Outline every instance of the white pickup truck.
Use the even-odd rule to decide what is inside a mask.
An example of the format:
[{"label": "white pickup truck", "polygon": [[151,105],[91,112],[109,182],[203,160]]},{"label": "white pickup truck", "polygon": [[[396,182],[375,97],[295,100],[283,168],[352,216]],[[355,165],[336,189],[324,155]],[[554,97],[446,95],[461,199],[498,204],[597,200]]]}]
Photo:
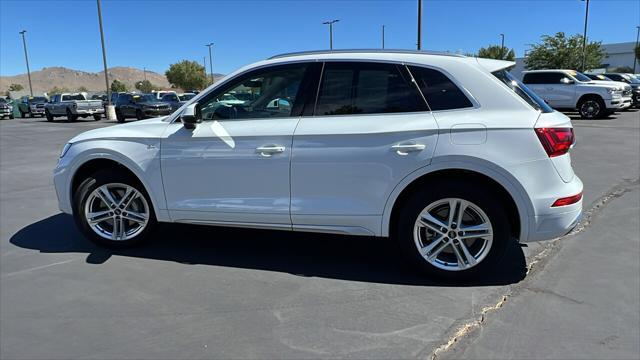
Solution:
[{"label": "white pickup truck", "polygon": [[66,116],[69,121],[76,121],[80,117],[84,118],[92,115],[96,121],[100,120],[105,111],[101,100],[88,100],[83,93],[63,93],[61,94],[57,94],[52,97],[50,102],[45,105],[45,115],[48,121],[53,121],[55,117]]},{"label": "white pickup truck", "polygon": [[573,70],[550,69],[548,70],[540,70],[524,71],[522,81],[526,85],[555,109],[568,110],[578,110],[582,118],[591,119],[604,117],[613,112],[627,108],[631,105],[631,97],[623,95],[624,89],[623,84],[594,81],[580,72]]}]

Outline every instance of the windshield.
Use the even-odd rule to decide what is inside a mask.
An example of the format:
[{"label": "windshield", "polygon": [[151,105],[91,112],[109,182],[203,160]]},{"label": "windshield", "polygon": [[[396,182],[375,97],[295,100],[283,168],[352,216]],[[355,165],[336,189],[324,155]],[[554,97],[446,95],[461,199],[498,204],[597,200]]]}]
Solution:
[{"label": "windshield", "polygon": [[28,102],[32,103],[47,102],[47,99],[44,97],[35,97],[28,100],[30,101]]},{"label": "windshield", "polygon": [[135,102],[156,102],[157,100],[153,95],[149,94],[145,94],[141,95],[134,95],[133,98]]},{"label": "windshield", "polygon": [[80,94],[71,94],[69,95],[63,95],[62,97],[62,101],[81,100],[85,100],[85,99],[84,95]]},{"label": "windshield", "polygon": [[583,82],[590,82],[592,79],[585,75],[579,72],[571,70],[566,72],[569,75],[573,77],[577,80]]},{"label": "windshield", "polygon": [[517,80],[506,70],[501,70],[491,73],[495,76],[505,84],[519,96],[535,109],[547,113],[553,112],[553,109],[541,98],[523,84]]},{"label": "windshield", "polygon": [[179,96],[180,101],[187,101],[195,97],[195,94],[184,94]]},{"label": "windshield", "polygon": [[629,83],[638,84],[640,84],[640,79],[637,78],[637,77],[627,74],[626,74],[622,76],[625,76],[629,81]]}]

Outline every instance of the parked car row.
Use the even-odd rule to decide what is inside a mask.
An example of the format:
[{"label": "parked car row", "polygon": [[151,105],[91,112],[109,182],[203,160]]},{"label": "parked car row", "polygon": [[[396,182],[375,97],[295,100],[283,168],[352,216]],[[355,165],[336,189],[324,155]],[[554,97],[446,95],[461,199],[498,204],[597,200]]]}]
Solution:
[{"label": "parked car row", "polygon": [[600,75],[594,74],[587,75],[574,70],[561,69],[530,70],[523,72],[522,82],[525,84],[553,108],[559,110],[577,110],[582,118],[591,119],[604,117],[616,111],[626,110],[631,107],[640,105],[640,81],[631,74],[617,74],[609,73]]}]

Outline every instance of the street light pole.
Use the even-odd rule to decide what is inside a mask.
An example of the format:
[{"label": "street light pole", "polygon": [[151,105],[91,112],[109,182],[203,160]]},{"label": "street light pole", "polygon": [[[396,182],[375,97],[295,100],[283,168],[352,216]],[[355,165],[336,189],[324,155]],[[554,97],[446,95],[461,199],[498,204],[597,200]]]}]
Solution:
[{"label": "street light pole", "polygon": [[637,33],[636,42],[634,50],[633,58],[634,58],[633,68],[633,72],[635,75],[636,68],[636,64],[638,61],[636,53],[636,49],[638,48],[640,37],[640,26],[637,26]]},{"label": "street light pole", "polygon": [[589,0],[586,0],[586,9],[585,13],[584,30],[583,36],[582,57],[582,64],[581,71],[585,71],[586,61],[586,49],[587,29],[588,18],[589,6]]},{"label": "street light pole", "polygon": [[28,58],[26,41],[25,36],[26,30],[22,30],[24,31],[19,32],[22,36],[26,64],[28,76],[29,85],[30,95],[33,96],[32,83],[30,74],[30,70]]},{"label": "street light pole", "polygon": [[418,0],[418,8],[417,35],[417,50],[421,50],[422,48],[422,0]]},{"label": "street light pole", "polygon": [[340,21],[339,19],[336,19],[328,21],[322,23],[329,26],[330,44],[330,50],[334,49],[333,48],[333,32],[332,30],[333,24]]},{"label": "street light pole", "polygon": [[504,45],[504,41],[505,37],[503,33],[500,34],[501,38],[501,53],[503,57],[505,56],[504,51],[505,50]]},{"label": "street light pole", "polygon": [[[107,98],[108,106],[112,106],[111,99],[111,93],[109,85],[108,77],[107,64],[106,51],[104,39],[103,25],[102,20],[101,8],[101,4],[100,0],[97,0],[97,7],[98,13],[99,27],[101,39],[103,62],[105,77],[105,83],[107,94]],[[107,110],[107,118],[109,118],[109,113]]]},{"label": "street light pole", "polygon": [[143,67],[144,81],[148,80],[147,79],[146,74],[146,67]]},{"label": "street light pole", "polygon": [[214,82],[214,77],[212,67],[212,52],[211,48],[214,44],[215,43],[211,43],[204,45],[207,46],[209,49],[209,54],[210,62],[209,62],[211,77],[211,84],[215,83]]},{"label": "street light pole", "polygon": [[385,25],[382,25],[382,49],[385,49]]}]

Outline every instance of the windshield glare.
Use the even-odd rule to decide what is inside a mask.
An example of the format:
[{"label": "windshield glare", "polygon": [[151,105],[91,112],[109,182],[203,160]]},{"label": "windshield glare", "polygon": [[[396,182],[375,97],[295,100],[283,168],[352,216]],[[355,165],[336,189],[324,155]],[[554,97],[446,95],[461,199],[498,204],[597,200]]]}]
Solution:
[{"label": "windshield glare", "polygon": [[48,100],[44,97],[36,97],[29,99],[29,102],[45,102]]},{"label": "windshield glare", "polygon": [[495,76],[505,84],[519,96],[535,109],[543,112],[544,113],[549,113],[554,111],[546,102],[523,84],[516,79],[513,75],[506,70],[501,70],[491,73]]},{"label": "windshield glare", "polygon": [[592,81],[592,79],[585,75],[579,72],[575,71],[568,71],[567,74],[573,77],[577,80],[581,82],[588,82]]},{"label": "windshield glare", "polygon": [[154,102],[158,100],[152,95],[150,94],[145,94],[143,95],[138,95],[134,96],[134,101],[137,102]]}]

